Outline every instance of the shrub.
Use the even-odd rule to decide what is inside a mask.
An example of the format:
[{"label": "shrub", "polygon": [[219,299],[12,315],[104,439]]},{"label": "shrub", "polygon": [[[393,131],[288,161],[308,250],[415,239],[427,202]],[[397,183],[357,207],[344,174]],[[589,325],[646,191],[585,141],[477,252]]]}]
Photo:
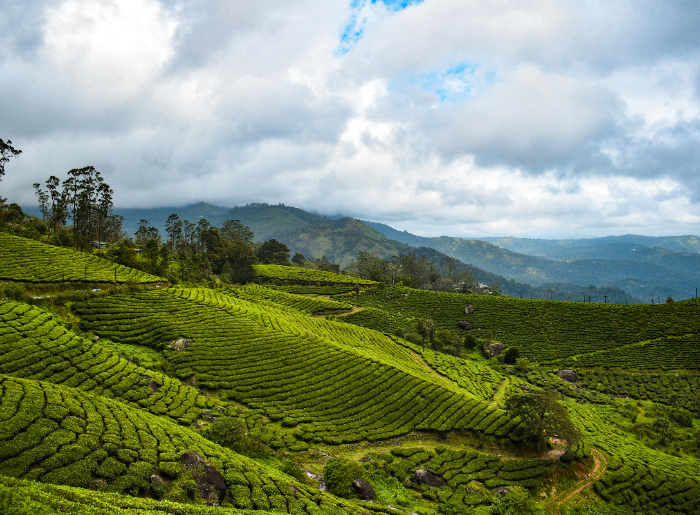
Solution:
[{"label": "shrub", "polygon": [[294,461],[290,459],[285,459],[280,467],[280,471],[292,477],[300,482],[305,483],[309,480],[308,479],[304,471],[300,465]]},{"label": "shrub", "polygon": [[517,489],[509,492],[503,497],[496,500],[490,509],[490,515],[535,515],[539,512],[534,503],[527,492],[523,490]]},{"label": "shrub", "polygon": [[329,491],[335,495],[346,498],[355,498],[356,495],[352,485],[353,480],[362,478],[365,473],[364,469],[361,464],[353,461],[340,459],[330,459],[326,465],[324,474],[326,485]]},{"label": "shrub", "polygon": [[518,347],[511,346],[506,349],[502,356],[503,363],[511,365],[515,365],[520,355]]}]

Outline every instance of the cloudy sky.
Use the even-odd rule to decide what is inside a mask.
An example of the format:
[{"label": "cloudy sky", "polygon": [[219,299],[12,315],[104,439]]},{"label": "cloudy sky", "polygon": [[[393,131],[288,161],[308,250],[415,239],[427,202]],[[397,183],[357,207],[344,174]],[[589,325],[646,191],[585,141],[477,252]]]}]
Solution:
[{"label": "cloudy sky", "polygon": [[299,0],[295,1],[3,0],[0,4],[0,138],[9,139],[24,153],[7,165],[0,194],[27,207],[36,204],[31,184],[80,166],[94,165],[116,191],[115,202],[120,207],[169,206],[204,200],[224,207],[255,202],[282,203],[325,214],[342,214],[386,223],[422,235],[568,237],[619,234],[700,234],[700,4],[695,0],[576,1],[557,0]]}]

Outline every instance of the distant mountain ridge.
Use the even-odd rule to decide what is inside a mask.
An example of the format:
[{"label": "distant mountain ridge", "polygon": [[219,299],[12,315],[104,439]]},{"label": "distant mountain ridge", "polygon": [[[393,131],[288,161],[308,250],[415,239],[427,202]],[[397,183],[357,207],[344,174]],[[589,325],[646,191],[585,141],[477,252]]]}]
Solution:
[{"label": "distant mountain ridge", "polygon": [[[489,238],[478,240],[449,237],[422,237],[379,223],[339,217],[326,217],[281,204],[275,205],[257,203],[228,209],[203,202],[180,207],[122,210],[116,212],[125,216],[127,231],[134,232],[139,219],[144,218],[164,233],[166,218],[173,213],[196,224],[200,218],[205,218],[215,226],[219,226],[227,219],[236,219],[252,228],[258,242],[274,238],[287,244],[292,253],[299,252],[309,257],[326,257],[344,268],[352,263],[360,251],[372,252],[383,258],[414,252],[420,257],[422,251],[437,264],[450,255],[475,271],[475,278],[488,284],[492,281],[516,283],[503,288],[510,295],[524,294],[523,289],[535,297],[543,296],[546,290],[562,291],[561,298],[579,296],[586,284],[596,288],[617,287],[630,294],[630,300],[671,297],[681,299],[693,297],[696,285],[700,286],[700,255],[632,243],[633,236],[616,237],[589,240],[579,245],[577,240],[534,240],[519,238]],[[669,242],[679,248],[693,248],[696,243],[700,246],[700,238],[690,236],[661,238],[639,237],[648,244]],[[550,252],[551,256],[530,255],[505,248],[505,244],[535,252]],[[554,255],[567,255],[571,258],[553,258]],[[477,278],[476,269],[484,279]],[[485,241],[490,240],[503,246]]]}]

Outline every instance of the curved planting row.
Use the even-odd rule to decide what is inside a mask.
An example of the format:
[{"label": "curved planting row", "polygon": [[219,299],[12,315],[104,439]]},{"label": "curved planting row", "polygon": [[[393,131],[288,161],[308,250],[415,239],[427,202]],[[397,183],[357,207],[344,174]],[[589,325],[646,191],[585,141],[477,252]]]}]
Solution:
[{"label": "curved planting row", "polygon": [[62,384],[109,398],[115,398],[147,410],[158,415],[164,415],[184,424],[190,424],[201,416],[203,408],[213,408],[214,404],[195,389],[163,374],[139,367],[99,345],[80,337],[63,327],[55,317],[39,308],[20,303],[6,301],[0,305],[0,373],[20,377]]},{"label": "curved planting row", "polygon": [[[167,493],[175,498],[181,489],[181,481],[197,476],[197,468],[188,467],[182,456],[188,452],[195,452],[223,475],[226,485],[225,503],[239,508],[292,513],[322,514],[325,508],[335,513],[357,513],[358,508],[298,483],[291,478],[223,448],[169,421],[102,397],[84,393],[71,388],[42,382],[0,376],[0,474],[8,476],[47,483],[96,488],[109,491],[159,496]],[[153,481],[152,475],[160,476],[163,481]]]},{"label": "curved planting row", "polygon": [[401,481],[413,475],[414,471],[420,469],[427,470],[444,480],[451,492],[442,493],[440,501],[450,501],[450,496],[472,481],[479,481],[489,488],[504,486],[519,486],[525,488],[538,488],[542,483],[543,477],[551,465],[552,461],[532,459],[520,459],[506,460],[497,455],[484,454],[471,450],[449,450],[439,447],[435,451],[418,448],[396,448],[391,451],[392,456],[389,467],[389,472]]},{"label": "curved planting row", "polygon": [[558,361],[564,367],[591,367],[628,368],[640,370],[665,370],[700,369],[700,332],[687,335],[661,338],[621,347],[615,346],[606,350],[576,356]]},{"label": "curved planting row", "polygon": [[[303,439],[336,443],[389,438],[416,429],[446,430],[464,428],[505,436],[516,426],[503,412],[471,397],[456,386],[436,377],[414,360],[412,365],[421,374],[413,375],[400,367],[386,364],[393,359],[403,364],[406,350],[395,344],[392,351],[374,349],[371,341],[332,341],[333,333],[346,335],[349,326],[300,314],[283,316],[246,301],[201,290],[174,290],[169,292],[151,292],[96,299],[78,308],[87,327],[102,335],[121,341],[162,346],[173,338],[184,337],[191,339],[193,344],[184,352],[165,351],[178,377],[191,379],[208,388],[228,390],[229,395],[275,419],[283,419],[283,425],[296,426],[295,435]],[[321,331],[325,326],[327,332],[321,337],[310,330]],[[360,329],[359,334],[370,335],[370,331]],[[391,341],[375,333],[375,338]]]},{"label": "curved planting row", "polygon": [[350,304],[325,299],[321,299],[297,295],[252,284],[242,287],[229,289],[227,292],[230,296],[259,303],[268,303],[285,308],[290,308],[294,310],[306,313],[328,312],[353,309]]},{"label": "curved planting row", "polygon": [[660,514],[694,514],[700,512],[700,464],[695,460],[683,459],[647,447],[633,436],[625,433],[612,424],[605,412],[607,407],[570,402],[566,404],[577,423],[586,433],[593,444],[606,452],[610,458],[606,471],[598,482],[594,484],[596,491],[607,501],[632,508],[636,512]]},{"label": "curved planting row", "polygon": [[302,285],[303,284],[290,284],[288,285],[276,285],[268,286],[271,288],[293,294],[304,295],[334,295],[348,293],[354,290],[354,286],[349,284],[339,284],[328,286]]},{"label": "curved planting row", "polygon": [[79,282],[86,281],[90,282],[119,283],[154,283],[165,280],[135,269],[119,265],[87,253],[41,243],[36,241],[16,236],[0,233],[0,279],[25,282],[44,283]]},{"label": "curved planting row", "polygon": [[523,391],[517,389],[517,384],[524,384],[524,381],[500,373],[491,368],[469,360],[438,352],[406,342],[406,344],[422,355],[427,364],[439,373],[447,377],[478,398],[485,401],[490,401],[499,389],[504,386],[506,395],[512,395]]},{"label": "curved planting row", "polygon": [[[10,508],[9,513],[15,515],[35,514],[58,515],[213,515],[243,515],[252,511],[233,508],[220,508],[140,497],[136,497],[60,485],[53,485],[32,481],[23,480],[0,475],[0,508]],[[269,513],[265,510],[251,513]]]},{"label": "curved planting row", "polygon": [[578,370],[579,384],[587,388],[611,395],[630,397],[637,399],[647,399],[655,402],[666,403],[673,402],[674,405],[695,411],[697,398],[700,391],[700,374],[650,373],[636,373],[620,371],[590,370]]},{"label": "curved planting row", "polygon": [[[359,312],[345,317],[347,321],[393,333],[397,329],[412,329],[418,317],[431,317],[439,328],[455,329],[457,320],[466,320],[472,323],[476,336],[490,330],[496,340],[519,347],[521,354],[536,362],[548,362],[611,349],[610,358],[619,351],[618,346],[664,338],[666,343],[682,346],[683,356],[691,356],[697,346],[697,335],[700,330],[700,299],[659,305],[621,305],[534,300],[452,293],[431,292],[400,287],[368,289],[359,295],[359,305],[383,311],[388,314]],[[634,345],[627,354],[623,349],[615,365],[639,364],[638,347]],[[649,345],[649,354],[655,361],[651,366],[656,367],[664,358],[659,349]],[[672,364],[684,368],[697,368],[697,358],[693,357],[691,363],[680,359]],[[355,303],[355,296],[348,294],[337,299]],[[468,304],[476,308],[472,314],[466,315],[463,311]],[[672,337],[685,337],[687,334],[696,336],[671,342]]]},{"label": "curved planting row", "polygon": [[292,281],[310,283],[344,284],[373,285],[377,282],[364,279],[326,271],[309,269],[305,268],[279,265],[260,265],[253,265],[256,275],[265,278]]}]

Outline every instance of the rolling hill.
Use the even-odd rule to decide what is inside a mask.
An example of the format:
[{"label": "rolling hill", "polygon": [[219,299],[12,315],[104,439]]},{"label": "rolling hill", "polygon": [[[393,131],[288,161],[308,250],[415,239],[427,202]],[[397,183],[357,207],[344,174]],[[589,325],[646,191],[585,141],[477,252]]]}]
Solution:
[{"label": "rolling hill", "polygon": [[[281,513],[316,515],[493,513],[507,490],[521,492],[548,514],[579,507],[603,514],[696,514],[700,509],[700,451],[692,440],[698,429],[700,303],[694,300],[658,305],[603,305],[435,292],[364,282],[357,293],[352,277],[277,266],[258,267],[265,284],[233,285],[217,288],[140,286],[127,292],[122,286],[84,295],[83,301],[63,303],[60,297],[33,299],[45,307],[0,299],[0,511],[62,513],[122,513],[225,514]],[[584,437],[570,446],[537,457],[521,445],[526,422],[503,411],[508,399],[543,386],[562,393],[562,404]],[[348,461],[376,487],[375,501],[345,500],[285,472],[292,459],[314,476],[337,459]],[[468,321],[478,346],[449,354],[432,345],[404,339],[420,318],[431,318],[439,329],[465,336],[456,321]],[[253,459],[209,440],[211,427],[232,418],[271,449],[269,457]],[[530,360],[513,367],[483,355],[481,346],[500,341]],[[416,470],[433,473],[443,484],[435,489],[417,482]],[[563,368],[573,369],[579,377],[573,384],[556,375]]]}]

